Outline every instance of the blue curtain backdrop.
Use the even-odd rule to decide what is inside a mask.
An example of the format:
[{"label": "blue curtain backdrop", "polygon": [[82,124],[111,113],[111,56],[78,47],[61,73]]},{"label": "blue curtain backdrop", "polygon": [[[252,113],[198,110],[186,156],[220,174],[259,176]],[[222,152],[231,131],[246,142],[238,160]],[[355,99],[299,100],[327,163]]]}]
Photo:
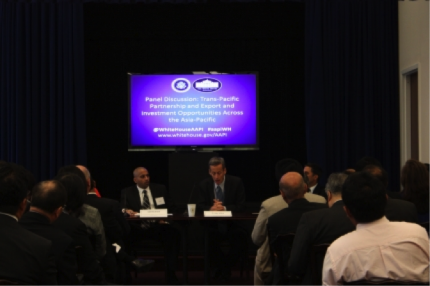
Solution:
[{"label": "blue curtain backdrop", "polygon": [[[380,160],[389,173],[392,185],[397,186],[400,166],[399,157],[399,103],[398,99],[397,0],[306,0],[306,75],[306,123],[308,160],[320,164],[327,174],[353,166],[356,160],[364,156],[373,156]],[[55,174],[58,167],[66,164],[86,162],[83,32],[83,2],[125,3],[144,2],[151,3],[155,1],[88,0],[84,1],[10,1],[0,0],[0,58],[1,62],[0,81],[0,145],[0,159],[17,162],[28,168],[40,179],[48,178]],[[192,3],[197,2],[192,0],[176,1],[160,1],[154,2]],[[239,0],[226,2],[244,2]]]},{"label": "blue curtain backdrop", "polygon": [[377,158],[387,170],[391,179],[392,190],[397,192],[399,184],[400,154],[398,76],[398,0],[306,0],[306,28],[305,43],[306,73],[305,77],[306,109],[306,133],[308,161],[315,162],[324,167],[326,176],[334,171],[341,171],[348,167],[353,167],[356,161],[365,156],[371,156]]},{"label": "blue curtain backdrop", "polygon": [[51,178],[60,166],[80,162],[84,165],[86,159],[84,82],[83,27],[83,4],[75,4],[70,1],[0,1],[0,112],[0,159],[21,164],[33,172],[37,179]]}]

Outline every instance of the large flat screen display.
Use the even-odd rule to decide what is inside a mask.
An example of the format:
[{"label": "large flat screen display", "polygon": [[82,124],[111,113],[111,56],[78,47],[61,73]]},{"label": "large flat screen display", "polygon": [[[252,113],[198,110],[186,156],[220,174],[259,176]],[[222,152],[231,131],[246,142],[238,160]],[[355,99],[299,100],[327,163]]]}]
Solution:
[{"label": "large flat screen display", "polygon": [[221,150],[225,149],[240,150],[258,149],[258,74],[254,72],[241,73],[221,73],[163,74],[129,74],[129,93],[130,151],[140,150],[144,151],[153,150],[173,150],[183,147],[187,147],[200,149]]}]

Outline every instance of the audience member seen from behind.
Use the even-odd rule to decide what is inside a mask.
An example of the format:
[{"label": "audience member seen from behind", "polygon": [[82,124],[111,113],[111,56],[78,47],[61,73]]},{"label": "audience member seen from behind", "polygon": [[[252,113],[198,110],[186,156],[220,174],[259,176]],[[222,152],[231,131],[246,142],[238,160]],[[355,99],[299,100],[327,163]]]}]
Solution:
[{"label": "audience member seen from behind", "polygon": [[[344,204],[342,198],[342,187],[348,175],[343,173],[334,173],[329,176],[326,186],[326,191],[328,199],[328,204],[329,208],[316,210],[309,212],[303,214],[298,225],[288,265],[288,273],[293,276],[303,278],[302,284],[313,284],[318,278],[320,285],[322,276],[321,274],[324,257],[319,255],[315,259],[315,261],[311,261],[311,257],[312,245],[323,244],[329,244],[341,236],[354,230],[354,226],[347,217],[343,209]],[[312,267],[316,268],[316,275],[312,275]]]},{"label": "audience member seen from behind", "polygon": [[367,165],[363,170],[363,171],[373,175],[381,182],[386,190],[387,196],[387,204],[385,210],[385,215],[389,221],[402,221],[414,223],[418,223],[418,218],[417,209],[413,203],[404,200],[392,198],[391,196],[388,196],[388,175],[386,171],[381,167],[373,165]]},{"label": "audience member seen from behind", "polygon": [[[281,195],[288,206],[268,218],[267,226],[270,244],[273,246],[278,236],[284,234],[295,233],[302,214],[317,209],[328,208],[325,204],[309,202],[304,196],[309,189],[303,179],[302,175],[296,172],[288,172],[280,179],[279,186]],[[279,285],[283,280],[283,272],[285,274],[291,249],[284,247],[282,249],[284,261],[276,260],[277,264],[272,272],[274,280],[272,284]]]},{"label": "audience member seen from behind", "polygon": [[90,174],[88,170],[84,167],[82,169],[77,166],[67,166],[60,169],[59,174],[64,174],[71,173],[75,174],[83,180],[85,187],[81,189],[74,193],[76,195],[79,197],[79,200],[83,198],[83,204],[76,208],[72,210],[72,215],[81,220],[86,226],[88,235],[89,235],[91,243],[92,243],[98,260],[101,261],[104,257],[106,253],[106,241],[105,232],[102,221],[99,211],[95,208],[85,203],[85,198],[88,191],[90,190],[91,186]]},{"label": "audience member seen from behind", "polygon": [[411,159],[406,162],[401,171],[401,184],[403,188],[401,194],[404,199],[413,203],[417,207],[418,213],[418,222],[429,222],[429,173],[425,165],[420,162],[416,160]]},{"label": "audience member seen from behind", "polygon": [[323,285],[340,285],[346,282],[353,282],[367,280],[377,283],[388,279],[409,284],[429,282],[429,241],[427,232],[420,226],[416,224],[403,222],[391,222],[384,216],[387,199],[384,185],[374,176],[366,172],[351,174],[345,182],[342,192],[345,212],[352,223],[356,226],[356,230],[339,238],[331,244],[326,253],[323,270]]},{"label": "audience member seen from behind", "polygon": [[83,275],[84,283],[89,284],[105,284],[106,282],[103,271],[99,264],[88,234],[86,225],[79,219],[81,208],[84,202],[85,196],[85,184],[83,179],[77,175],[65,172],[60,175],[57,175],[56,179],[63,185],[67,193],[67,200],[65,208],[60,216],[53,224],[56,227],[62,230],[73,239],[73,243],[78,253],[77,257],[79,269],[82,271]]},{"label": "audience member seen from behind", "polygon": [[43,237],[52,242],[51,253],[54,255],[57,268],[57,280],[59,285],[74,285],[79,284],[76,274],[77,268],[76,253],[72,238],[63,231],[53,226],[52,223],[59,217],[66,202],[67,193],[62,185],[57,181],[42,181],[33,188],[31,206],[28,212],[24,214],[19,222],[24,228],[39,236]]},{"label": "audience member seen from behind", "polygon": [[27,206],[27,189],[26,185],[20,178],[19,171],[10,164],[2,161],[0,164],[0,263],[0,279],[6,280],[6,283],[27,284],[51,285],[57,283],[54,257],[51,253],[52,243],[48,240],[37,235],[25,229],[17,223],[22,216]]},{"label": "audience member seen from behind", "polygon": [[[255,260],[254,275],[254,285],[272,284],[270,280],[274,275],[271,275],[272,267],[268,238],[267,223],[269,217],[281,210],[288,207],[288,205],[284,200],[280,193],[279,195],[269,198],[262,202],[259,213],[255,222],[251,237],[254,244],[259,247]],[[305,184],[307,180],[307,176],[303,176],[303,167],[297,160],[289,158],[279,160],[275,166],[275,177],[278,182],[281,180],[282,176],[289,172],[297,172],[302,176]],[[322,204],[326,204],[326,200],[321,196],[306,192],[303,197],[308,201]]]}]

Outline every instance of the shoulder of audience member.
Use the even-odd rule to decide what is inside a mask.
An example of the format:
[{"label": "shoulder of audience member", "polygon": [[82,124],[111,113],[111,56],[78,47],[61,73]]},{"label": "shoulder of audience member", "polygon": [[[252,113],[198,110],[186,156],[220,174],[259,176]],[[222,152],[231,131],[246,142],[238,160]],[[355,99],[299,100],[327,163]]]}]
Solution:
[{"label": "shoulder of audience member", "polygon": [[326,203],[326,199],[323,196],[315,194],[309,193],[305,193],[305,199],[306,199],[310,202],[320,203],[324,204]]}]

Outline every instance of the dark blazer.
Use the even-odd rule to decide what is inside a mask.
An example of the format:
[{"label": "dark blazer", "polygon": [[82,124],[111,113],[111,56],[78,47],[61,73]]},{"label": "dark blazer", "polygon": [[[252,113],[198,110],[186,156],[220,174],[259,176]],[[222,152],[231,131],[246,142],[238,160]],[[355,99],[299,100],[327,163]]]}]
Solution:
[{"label": "dark blazer", "polygon": [[95,253],[88,236],[85,224],[78,219],[68,214],[63,212],[59,217],[52,225],[57,228],[62,230],[73,239],[72,243],[77,253],[77,261],[79,269],[81,270],[84,276],[84,280],[88,283],[94,284],[98,284],[104,282],[104,276],[103,271],[98,262]]},{"label": "dark blazer", "polygon": [[[268,220],[267,227],[269,235],[269,243],[272,244],[275,240],[277,236],[281,234],[296,233],[297,227],[299,223],[300,219],[304,213],[314,210],[325,208],[327,208],[326,204],[308,202],[305,198],[300,198],[302,199],[297,199],[291,202],[288,207],[283,209],[269,217]],[[280,269],[282,264],[278,264],[278,259],[272,269],[273,284],[278,285],[282,282],[282,274],[288,269]],[[291,250],[289,247],[283,247],[283,255],[284,259],[283,264],[285,268],[287,266]]]},{"label": "dark blazer", "polygon": [[[309,260],[311,253],[311,246],[316,244],[331,243],[341,236],[355,230],[355,227],[348,218],[343,208],[343,201],[336,201],[331,208],[317,210],[308,212],[303,214],[298,225],[288,265],[288,274],[304,277],[303,284],[311,284],[311,269]],[[317,276],[322,277],[322,266],[324,257],[318,257],[317,265],[320,272]]]},{"label": "dark blazer", "polygon": [[61,230],[52,226],[48,218],[41,214],[34,212],[27,212],[22,217],[19,222],[23,227],[31,232],[47,239],[52,243],[51,253],[55,258],[58,273],[57,274],[57,278],[58,284],[62,285],[79,284],[79,282],[76,276],[77,270],[77,266],[76,253],[72,243],[73,241],[71,237]]},{"label": "dark blazer", "polygon": [[[121,191],[121,207],[124,208],[130,209],[136,212],[139,212],[141,208],[141,201],[138,189],[136,185],[135,185],[130,187],[126,188]],[[173,207],[170,203],[168,196],[167,190],[165,186],[160,184],[150,183],[149,186],[152,195],[154,207],[157,208],[168,208],[170,212]],[[164,204],[157,205],[156,199],[161,197],[165,198],[164,199]]]},{"label": "dark blazer", "polygon": [[403,200],[398,199],[394,199],[388,198],[385,213],[385,215],[389,221],[401,221],[414,223],[418,223],[418,215],[416,207],[413,203]]},{"label": "dark blazer", "polygon": [[85,203],[97,209],[100,213],[105,233],[107,240],[111,243],[119,241],[123,236],[123,227],[121,227],[120,223],[121,222],[117,220],[117,216],[116,212],[121,212],[117,207],[117,202],[113,200],[105,198],[100,198],[93,194],[88,194],[85,199]]},{"label": "dark blazer", "polygon": [[318,183],[313,192],[313,194],[319,195],[324,197],[327,201],[327,195],[325,191],[325,186],[321,185],[323,184]]},{"label": "dark blazer", "polygon": [[0,214],[0,279],[4,279],[23,284],[31,284],[48,285],[57,283],[56,277],[57,273],[55,266],[55,259],[51,252],[52,242],[25,229],[13,218],[6,215]]},{"label": "dark blazer", "polygon": [[[245,192],[242,180],[238,177],[227,175],[225,175],[224,192],[224,205],[226,208],[226,210],[237,212],[243,211],[245,207]],[[214,182],[211,177],[204,180],[199,184],[198,191],[198,196],[197,207],[199,211],[203,211],[208,210],[213,206],[213,201],[215,197],[214,192]]]},{"label": "dark blazer", "polygon": [[295,233],[301,217],[303,213],[318,209],[327,208],[327,205],[319,203],[314,203],[310,202],[303,198],[297,199],[290,203],[287,208],[283,209],[269,217],[267,226],[269,234],[269,242],[272,243],[277,236],[281,234]]}]

